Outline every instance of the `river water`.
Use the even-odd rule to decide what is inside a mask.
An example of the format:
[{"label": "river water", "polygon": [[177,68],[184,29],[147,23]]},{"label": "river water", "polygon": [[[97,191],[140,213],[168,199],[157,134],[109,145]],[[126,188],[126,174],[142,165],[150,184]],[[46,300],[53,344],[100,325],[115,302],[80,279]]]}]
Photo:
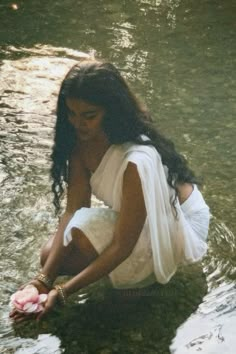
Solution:
[{"label": "river water", "polygon": [[[236,200],[235,151],[236,121],[234,115],[236,107],[235,93],[236,89],[235,0],[124,0],[116,1],[100,0],[82,1],[76,0],[57,1],[36,0],[32,1],[0,1],[0,182],[1,188],[0,213],[0,353],[7,353],[143,353],[147,354],[156,353],[234,353],[236,343],[234,337],[236,322],[236,247],[235,236],[236,230],[235,206]],[[124,295],[121,300],[104,280],[85,289],[71,299],[66,309],[54,313],[40,324],[30,323],[15,327],[8,319],[8,304],[10,295],[23,283],[34,276],[37,271],[40,245],[54,232],[57,223],[52,205],[49,176],[49,158],[52,142],[56,100],[60,83],[64,75],[76,60],[88,52],[94,52],[97,57],[108,59],[118,66],[135,91],[148,106],[155,117],[158,128],[172,139],[178,148],[188,159],[191,166],[204,180],[203,193],[211,209],[212,215],[208,254],[201,264],[180,269],[170,283],[163,287],[158,285],[138,299]]]}]

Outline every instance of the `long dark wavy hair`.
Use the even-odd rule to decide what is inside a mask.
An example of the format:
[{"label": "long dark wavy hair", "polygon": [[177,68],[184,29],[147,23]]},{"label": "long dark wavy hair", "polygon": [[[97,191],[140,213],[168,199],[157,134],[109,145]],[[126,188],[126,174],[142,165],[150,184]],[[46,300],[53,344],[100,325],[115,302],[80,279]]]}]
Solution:
[{"label": "long dark wavy hair", "polygon": [[[168,167],[168,183],[175,191],[175,200],[172,202],[174,207],[177,195],[177,184],[186,182],[191,183],[198,183],[194,173],[189,169],[186,159],[176,151],[173,142],[160,134],[154,126],[152,118],[149,112],[144,108],[131,91],[129,87],[117,68],[111,63],[92,60],[83,60],[72,67],[61,84],[57,105],[57,117],[55,129],[54,145],[51,157],[52,161],[51,176],[53,181],[52,185],[52,189],[54,196],[54,204],[57,214],[60,210],[60,201],[64,191],[64,187],[68,184],[68,178],[69,160],[76,143],[76,139],[75,130],[68,120],[68,116],[66,102],[66,98],[72,98],[81,99],[102,107],[105,109],[105,115],[103,121],[103,129],[111,144],[121,144],[127,142],[133,142],[137,144],[147,145],[151,145],[155,147],[161,156],[162,163]],[[142,133],[151,139],[145,142],[139,137]]]}]

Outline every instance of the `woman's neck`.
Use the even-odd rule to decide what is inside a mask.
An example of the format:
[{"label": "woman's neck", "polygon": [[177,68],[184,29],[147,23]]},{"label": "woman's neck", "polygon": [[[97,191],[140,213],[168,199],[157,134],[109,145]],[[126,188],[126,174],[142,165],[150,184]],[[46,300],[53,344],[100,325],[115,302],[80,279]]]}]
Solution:
[{"label": "woman's neck", "polygon": [[82,149],[89,150],[106,150],[111,144],[108,138],[105,133],[98,135],[92,139],[87,140],[83,141],[82,140],[78,140],[78,144]]},{"label": "woman's neck", "polygon": [[90,141],[80,141],[79,143],[79,147],[80,153],[86,167],[90,172],[94,172],[100,163],[104,155],[108,149],[111,145],[111,144],[106,136],[104,137],[100,137],[100,136]]}]

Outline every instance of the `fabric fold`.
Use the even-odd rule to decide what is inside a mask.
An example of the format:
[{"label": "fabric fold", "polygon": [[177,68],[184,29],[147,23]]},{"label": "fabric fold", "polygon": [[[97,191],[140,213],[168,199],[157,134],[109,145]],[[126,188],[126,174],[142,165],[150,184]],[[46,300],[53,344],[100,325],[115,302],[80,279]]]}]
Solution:
[{"label": "fabric fold", "polygon": [[[146,146],[133,146],[127,152],[127,160],[136,164],[141,181],[147,213],[153,254],[154,270],[157,280],[161,283],[167,283],[176,271],[178,265],[181,263],[185,264],[197,262],[203,257],[207,250],[207,246],[206,242],[199,238],[186,219],[178,200],[175,205],[176,213],[170,201],[174,199],[174,191],[168,184],[164,168],[160,156],[154,147]],[[206,208],[208,209],[201,195],[196,186],[194,186],[194,193],[189,202],[190,213]]]}]

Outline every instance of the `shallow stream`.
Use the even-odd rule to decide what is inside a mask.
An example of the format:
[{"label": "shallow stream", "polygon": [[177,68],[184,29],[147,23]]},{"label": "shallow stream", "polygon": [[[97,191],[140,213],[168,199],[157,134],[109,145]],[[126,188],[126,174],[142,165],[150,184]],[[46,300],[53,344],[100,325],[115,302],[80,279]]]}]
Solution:
[{"label": "shallow stream", "polygon": [[[121,1],[97,0],[86,1],[70,0],[49,2],[45,0],[22,1],[15,3],[4,1],[0,4],[0,237],[0,353],[83,353],[118,354],[193,353],[233,354],[236,343],[234,337],[236,322],[236,220],[235,216],[236,190],[235,166],[236,156],[235,144],[236,128],[236,89],[235,2],[228,0],[125,0]],[[138,299],[127,293],[121,298],[111,290],[106,280],[96,283],[73,297],[66,309],[56,312],[48,319],[38,324],[32,323],[15,327],[8,319],[8,304],[10,295],[23,283],[32,278],[37,271],[40,247],[54,231],[57,223],[52,205],[48,172],[55,117],[56,98],[61,80],[73,63],[86,53],[95,51],[97,57],[108,59],[118,66],[135,91],[148,106],[155,117],[158,128],[174,141],[179,150],[187,157],[192,168],[204,178],[203,193],[211,209],[212,217],[208,254],[201,264],[180,269],[170,283],[164,287],[158,285]]]}]

